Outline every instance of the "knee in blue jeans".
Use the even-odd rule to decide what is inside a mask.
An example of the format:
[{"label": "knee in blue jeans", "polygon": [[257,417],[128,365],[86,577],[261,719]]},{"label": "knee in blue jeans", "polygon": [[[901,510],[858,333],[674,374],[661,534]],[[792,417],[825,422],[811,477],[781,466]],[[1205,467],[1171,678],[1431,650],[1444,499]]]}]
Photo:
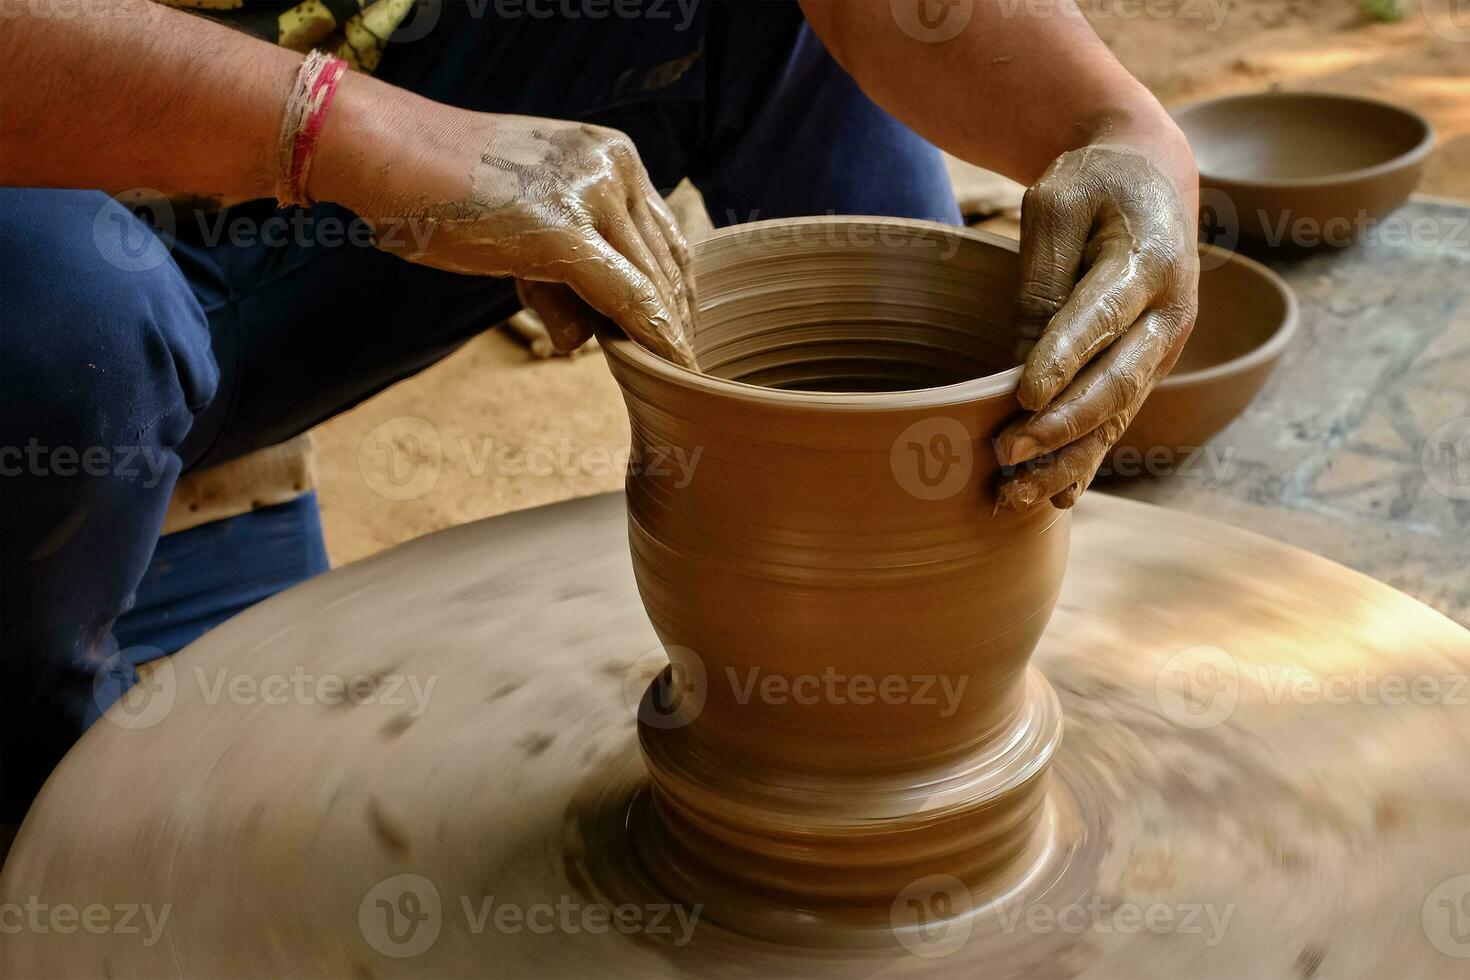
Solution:
[{"label": "knee in blue jeans", "polygon": [[156,441],[171,449],[186,435],[192,416],[213,397],[218,380],[206,316],[164,243],[142,220],[101,192],[0,188],[0,350],[3,354],[4,452],[0,464],[13,469],[18,449],[30,467],[46,465],[38,459],[61,452],[63,468],[68,468],[72,449],[97,461],[102,453]]}]

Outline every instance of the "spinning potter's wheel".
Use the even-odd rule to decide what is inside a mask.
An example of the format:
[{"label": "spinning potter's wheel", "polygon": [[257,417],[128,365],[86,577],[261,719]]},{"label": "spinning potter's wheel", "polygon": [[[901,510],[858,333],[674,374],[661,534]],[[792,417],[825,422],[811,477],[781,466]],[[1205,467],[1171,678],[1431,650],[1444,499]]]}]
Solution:
[{"label": "spinning potter's wheel", "polygon": [[0,960],[5,976],[617,977],[685,976],[1463,976],[1470,950],[1470,634],[1393,589],[1309,554],[1210,522],[1093,493],[1078,505],[1063,596],[1033,661],[1059,694],[1067,732],[1050,771],[1054,852],[1004,900],[963,915],[943,881],[921,883],[894,906],[895,941],[887,948],[801,948],[745,938],[702,918],[692,930],[603,848],[621,832],[606,820],[641,777],[631,706],[659,648],[631,580],[623,495],[601,496],[457,528],[333,572],[264,603],[207,635],[150,678],[146,695],[114,708],[66,758],[31,811],[3,872],[6,934]]}]

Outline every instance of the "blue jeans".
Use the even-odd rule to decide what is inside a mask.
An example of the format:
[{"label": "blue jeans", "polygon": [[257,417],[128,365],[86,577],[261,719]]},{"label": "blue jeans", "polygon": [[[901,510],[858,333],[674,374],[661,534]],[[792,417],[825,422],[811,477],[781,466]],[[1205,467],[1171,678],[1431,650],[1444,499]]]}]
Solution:
[{"label": "blue jeans", "polygon": [[[44,778],[80,733],[137,678],[112,633],[150,562],[175,479],[189,468],[217,463],[300,433],[443,357],[518,306],[507,280],[451,274],[401,261],[352,236],[354,216],[333,204],[280,213],[266,200],[211,214],[175,207],[163,235],[99,192],[2,188],[0,192],[0,647],[4,822],[17,821]],[[667,190],[687,175],[700,187],[716,224],[821,213],[887,214],[956,222],[959,218],[939,153],[869,101],[806,29],[795,2],[667,4],[668,17],[566,19],[562,5],[443,5],[430,29],[411,20],[384,54],[378,77],[441,101],[477,110],[578,119],[621,129],[634,139],[656,185]]]}]

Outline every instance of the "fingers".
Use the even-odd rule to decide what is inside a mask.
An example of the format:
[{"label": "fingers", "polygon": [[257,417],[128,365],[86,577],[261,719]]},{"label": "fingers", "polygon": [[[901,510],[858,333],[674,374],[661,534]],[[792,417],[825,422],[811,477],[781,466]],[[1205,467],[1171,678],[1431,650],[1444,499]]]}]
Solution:
[{"label": "fingers", "polygon": [[[691,253],[687,242],[668,204],[653,186],[645,170],[640,164],[639,170],[644,193],[644,199],[655,222],[661,230],[668,244],[673,258],[679,270],[685,293],[685,300],[691,313],[697,313],[698,307]],[[696,328],[692,317],[685,322],[691,332]]]},{"label": "fingers", "polygon": [[682,288],[676,290],[666,271],[672,264],[672,257],[656,255],[655,250],[669,251],[660,234],[650,241],[639,227],[622,199],[613,204],[595,211],[594,222],[598,233],[633,264],[653,286],[667,312],[671,329],[676,335],[683,332],[683,316],[681,309]]},{"label": "fingers", "polygon": [[1084,257],[1084,251],[1092,224],[1093,210],[1085,199],[1072,197],[1064,190],[1077,168],[1071,157],[1066,154],[1051,165],[1041,179],[1026,192],[1022,205],[1019,265],[1019,291],[1016,312],[1016,323],[1023,350],[1018,351],[1018,356],[1026,356],[1032,344],[1039,338],[1071,293]]},{"label": "fingers", "polygon": [[628,209],[648,245],[663,265],[664,275],[678,294],[680,336],[675,338],[676,346],[689,349],[689,366],[693,366],[694,313],[698,308],[694,295],[694,276],[689,247],[667,203],[648,177],[648,172],[632,143],[622,143],[623,150],[617,153],[617,162],[630,188]]},{"label": "fingers", "polygon": [[1131,327],[1157,293],[1160,277],[1145,254],[1135,252],[1120,240],[1104,249],[1098,260],[1092,264],[1028,355],[1017,393],[1021,406],[1035,411],[1051,402],[1095,355]]},{"label": "fingers", "polygon": [[556,350],[564,352],[575,350],[592,337],[596,328],[606,320],[590,307],[569,287],[561,283],[518,280],[515,285],[522,304],[535,312],[541,320]]},{"label": "fingers", "polygon": [[563,278],[587,304],[616,323],[627,335],[663,357],[686,367],[693,367],[693,354],[686,341],[673,327],[668,307],[653,284],[629,259],[600,236],[595,235],[584,245],[587,254],[578,260],[557,264],[558,275],[545,278]]},{"label": "fingers", "polygon": [[1068,509],[1075,505],[1076,501],[1089,484],[1078,480],[1051,498],[1053,505],[1059,509]]},{"label": "fingers", "polygon": [[676,350],[686,355],[680,362],[694,367],[692,343],[694,299],[689,271],[690,257],[688,247],[665,203],[654,187],[632,142],[625,137],[612,142],[611,149],[617,174],[623,186],[623,205],[649,251],[659,266],[659,277],[645,271],[653,281],[667,283],[673,333],[669,339]]},{"label": "fingers", "polygon": [[1039,412],[1025,416],[1009,424],[998,437],[998,453],[1003,463],[1014,465],[1070,444],[1114,416],[1132,417],[1176,351],[1176,344],[1188,324],[1172,311],[1149,311],[1139,318],[1109,349],[1089,363],[1055,401]]},{"label": "fingers", "polygon": [[1024,511],[1040,500],[1050,498],[1057,507],[1069,507],[1091,481],[1106,454],[1126,428],[1127,420],[1121,417],[1114,417],[1076,441],[1029,467],[1019,470],[1002,484],[997,495],[996,510],[1004,508],[1019,512]]},{"label": "fingers", "polygon": [[1030,412],[1007,426],[998,439],[997,454],[1007,465],[1035,461],[1005,482],[997,505],[1023,509],[1046,497],[1059,507],[1070,507],[1089,484],[1110,446],[1121,434],[1159,378],[1172,366],[1193,321],[1198,262],[1196,247],[1175,186],[1144,154],[1129,145],[1098,142],[1062,154],[1027,193],[1023,203],[1017,331],[1026,362],[1017,391],[1018,403]]},{"label": "fingers", "polygon": [[678,323],[686,336],[692,332],[692,318],[688,291],[685,285],[683,271],[674,257],[672,248],[663,230],[656,220],[646,199],[640,196],[634,199],[630,205],[629,214],[660,266],[660,270],[667,281],[677,307]]}]

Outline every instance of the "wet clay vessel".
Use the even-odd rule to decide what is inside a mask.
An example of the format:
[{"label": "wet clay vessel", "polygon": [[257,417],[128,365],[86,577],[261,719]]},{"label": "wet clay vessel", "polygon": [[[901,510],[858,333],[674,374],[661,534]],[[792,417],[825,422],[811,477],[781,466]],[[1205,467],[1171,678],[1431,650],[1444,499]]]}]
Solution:
[{"label": "wet clay vessel", "polygon": [[[603,338],[610,366],[623,390],[632,424],[634,464],[627,483],[631,553],[640,595],[672,664],[644,698],[638,732],[654,788],[644,827],[634,829],[648,868],[666,890],[738,930],[789,938],[822,920],[829,936],[878,925],[886,942],[894,899],[917,878],[943,872],[984,893],[1013,885],[1047,857],[1046,770],[1062,733],[1056,696],[1028,661],[1056,602],[1067,555],[1069,515],[1046,504],[1025,515],[994,512],[998,468],[991,439],[1016,411],[1015,245],[1004,239],[934,224],[883,219],[828,218],[747,225],[717,233],[696,248],[701,307],[696,349],[704,375],[680,369],[624,339]],[[697,461],[686,473],[653,464],[669,458]]]},{"label": "wet clay vessel", "polygon": [[1109,470],[1115,477],[1155,473],[1173,469],[1241,414],[1264,384],[1297,331],[1298,311],[1295,296],[1283,279],[1260,263],[1215,246],[1202,247],[1198,319],[1172,373],[1157,385],[1112,451]]},{"label": "wet clay vessel", "polygon": [[1201,100],[1171,111],[1193,148],[1200,171],[1202,223],[1209,241],[1230,246],[1249,243],[1291,249],[1350,244],[1369,226],[1401,205],[1417,184],[1435,139],[1431,124],[1409,109],[1370,99],[1325,93],[1273,92]]}]

